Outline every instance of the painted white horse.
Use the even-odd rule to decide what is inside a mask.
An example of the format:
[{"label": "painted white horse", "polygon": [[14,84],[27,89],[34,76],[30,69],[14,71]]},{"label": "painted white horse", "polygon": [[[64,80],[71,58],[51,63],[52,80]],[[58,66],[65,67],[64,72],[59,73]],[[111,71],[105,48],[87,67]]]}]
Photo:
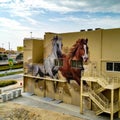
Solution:
[{"label": "painted white horse", "polygon": [[57,74],[59,67],[54,65],[56,64],[54,63],[55,59],[58,59],[62,57],[62,42],[61,38],[60,38],[57,36],[55,36],[52,40],[52,49],[51,53],[44,61],[44,66],[46,75],[48,75],[52,78],[57,78],[56,74]]},{"label": "painted white horse", "polygon": [[52,49],[51,53],[44,61],[44,65],[34,64],[26,64],[26,66],[28,69],[27,73],[30,73],[30,71],[33,75],[34,76],[40,75],[38,76],[43,77],[46,75],[50,76],[52,78],[57,78],[57,74],[59,67],[57,66],[55,66],[54,61],[62,56],[62,42],[61,38],[58,37],[58,36],[54,36],[56,37],[53,37],[52,42]]}]

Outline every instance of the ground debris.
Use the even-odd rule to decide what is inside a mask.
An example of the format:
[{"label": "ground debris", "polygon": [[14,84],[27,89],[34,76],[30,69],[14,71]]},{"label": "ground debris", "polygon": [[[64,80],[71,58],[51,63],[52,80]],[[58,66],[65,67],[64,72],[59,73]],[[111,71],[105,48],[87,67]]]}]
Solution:
[{"label": "ground debris", "polygon": [[63,114],[61,113],[53,112],[48,110],[44,110],[39,108],[32,107],[25,105],[23,105],[15,103],[9,102],[5,102],[7,103],[0,103],[0,120],[84,120],[82,119],[68,115]]}]

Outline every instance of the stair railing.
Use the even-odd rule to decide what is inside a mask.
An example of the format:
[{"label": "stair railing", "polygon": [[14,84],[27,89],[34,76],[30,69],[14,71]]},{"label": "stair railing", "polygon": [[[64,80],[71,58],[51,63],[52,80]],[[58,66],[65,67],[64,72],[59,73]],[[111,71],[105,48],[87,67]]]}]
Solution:
[{"label": "stair railing", "polygon": [[90,68],[92,67],[91,63],[92,64],[91,62],[90,66],[89,64],[87,68],[86,66],[86,70],[84,72],[83,76],[90,77],[101,78],[97,80],[99,81],[97,82],[101,82],[99,83],[103,82],[101,83],[105,85],[104,86],[112,84],[110,85],[113,85],[119,83],[120,83],[120,77],[110,77],[106,76],[103,72],[101,73],[96,70],[98,69],[94,69]]},{"label": "stair railing", "polygon": [[93,95],[91,96],[94,97],[96,100],[97,101],[105,108],[109,108],[109,101],[101,92],[98,96],[90,87],[89,90],[89,95]]},{"label": "stair railing", "polygon": [[107,104],[110,104],[105,101],[93,91],[94,90],[89,89],[89,94],[97,100],[95,101],[98,101],[104,108],[108,108],[109,105]]},{"label": "stair railing", "polygon": [[99,93],[98,95],[107,105],[109,102],[109,100],[101,93]]}]

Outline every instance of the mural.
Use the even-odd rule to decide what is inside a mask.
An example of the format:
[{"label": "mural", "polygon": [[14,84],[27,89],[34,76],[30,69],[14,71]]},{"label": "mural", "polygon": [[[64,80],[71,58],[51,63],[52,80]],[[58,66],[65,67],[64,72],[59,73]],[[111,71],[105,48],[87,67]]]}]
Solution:
[{"label": "mural", "polygon": [[67,55],[63,54],[62,56],[63,62],[63,67],[62,65],[59,69],[64,77],[65,77],[68,82],[69,84],[70,82],[70,80],[75,80],[78,84],[79,85],[80,85],[81,71],[84,70],[83,65],[83,61],[86,62],[87,62],[88,58],[88,47],[87,45],[88,39],[78,39],[71,49],[70,50],[69,54]]},{"label": "mural", "polygon": [[41,77],[50,76],[50,77],[55,79],[56,77],[58,80],[57,74],[59,67],[57,66],[55,66],[54,61],[56,59],[58,59],[62,57],[62,42],[61,38],[57,37],[59,36],[54,36],[52,40],[51,39],[52,49],[51,54],[45,59],[44,60],[44,64],[41,65],[32,63],[29,61],[31,61],[29,58],[28,62],[24,63],[24,66],[26,70],[27,68],[27,72],[24,74],[33,74],[31,75],[35,76],[39,75]]},{"label": "mural", "polygon": [[73,45],[69,51],[69,54],[62,53],[62,48],[63,44],[62,43],[62,39],[60,37],[56,36],[55,35],[51,41],[52,47],[52,49],[50,55],[45,59],[44,60],[44,64],[42,65],[26,63],[25,65],[27,68],[28,69],[27,74],[31,72],[32,72],[32,75],[35,76],[40,75],[38,76],[43,77],[48,76],[54,79],[60,79],[58,75],[58,71],[60,72],[62,76],[66,79],[69,84],[71,80],[75,80],[78,85],[80,85],[81,71],[85,70],[84,69],[83,66],[83,62],[87,62],[88,58],[88,47],[87,42],[88,44],[88,39],[78,39],[74,45]]}]

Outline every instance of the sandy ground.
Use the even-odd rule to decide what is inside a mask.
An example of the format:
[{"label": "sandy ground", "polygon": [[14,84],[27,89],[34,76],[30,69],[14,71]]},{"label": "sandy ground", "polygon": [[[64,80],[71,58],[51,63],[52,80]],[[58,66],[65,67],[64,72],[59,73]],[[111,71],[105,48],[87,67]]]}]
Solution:
[{"label": "sandy ground", "polygon": [[[67,115],[66,115],[63,113],[54,112],[49,110],[45,110],[40,108],[37,108],[29,106],[16,103],[12,102],[8,101],[10,102],[1,103],[0,101],[0,120],[84,120],[73,116]],[[2,90],[10,90],[12,89],[20,86],[21,88],[20,83],[24,82],[21,79],[16,85],[12,85],[8,87],[6,87]]]},{"label": "sandy ground", "polygon": [[36,108],[28,106],[23,105],[10,102],[5,102],[7,103],[0,103],[0,120],[84,120],[73,116],[63,114],[63,113],[52,112],[52,111],[40,109],[41,108]]}]

